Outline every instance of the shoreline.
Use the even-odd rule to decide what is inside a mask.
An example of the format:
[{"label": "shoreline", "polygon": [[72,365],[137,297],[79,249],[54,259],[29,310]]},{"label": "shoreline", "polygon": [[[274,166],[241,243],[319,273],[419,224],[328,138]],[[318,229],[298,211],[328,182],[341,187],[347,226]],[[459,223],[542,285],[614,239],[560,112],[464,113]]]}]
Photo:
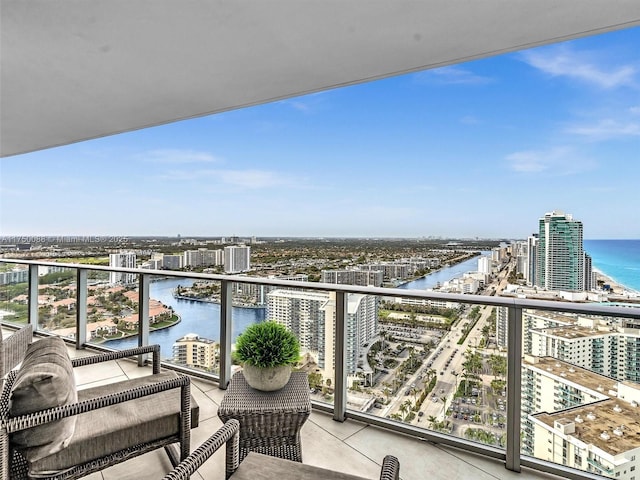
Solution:
[{"label": "shoreline", "polygon": [[601,280],[605,284],[609,285],[611,289],[610,293],[614,295],[640,296],[640,291],[638,291],[626,286],[600,270],[596,268],[592,268],[596,278],[596,283]]},{"label": "shoreline", "polygon": [[[111,341],[116,341],[129,338],[136,337],[140,334],[138,332],[134,332],[129,334],[124,334],[123,336],[115,338],[103,339],[98,342],[93,342],[99,344],[107,343]],[[182,322],[182,316],[176,313],[176,317],[177,317],[176,321],[170,324],[155,328],[150,328],[149,332],[161,331],[175,326]]]}]

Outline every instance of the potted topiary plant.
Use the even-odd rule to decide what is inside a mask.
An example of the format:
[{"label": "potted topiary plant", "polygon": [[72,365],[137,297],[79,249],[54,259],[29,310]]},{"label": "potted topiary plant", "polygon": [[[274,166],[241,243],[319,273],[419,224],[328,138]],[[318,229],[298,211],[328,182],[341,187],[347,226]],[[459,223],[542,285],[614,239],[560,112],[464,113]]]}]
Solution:
[{"label": "potted topiary plant", "polygon": [[274,391],[283,388],[289,380],[293,365],[298,361],[300,354],[299,342],[295,335],[284,326],[273,321],[267,321],[254,324],[249,327],[237,338],[236,347],[233,358],[243,366],[243,374],[248,384],[253,388],[264,391]]}]

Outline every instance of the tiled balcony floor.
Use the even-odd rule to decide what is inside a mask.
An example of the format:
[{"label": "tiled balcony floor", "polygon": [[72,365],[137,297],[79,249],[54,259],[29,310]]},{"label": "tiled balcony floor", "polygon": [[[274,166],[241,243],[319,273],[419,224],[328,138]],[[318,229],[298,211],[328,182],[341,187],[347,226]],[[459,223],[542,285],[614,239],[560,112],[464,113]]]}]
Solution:
[{"label": "tiled balcony floor", "polygon": [[[373,479],[379,478],[380,463],[385,454],[393,454],[399,458],[401,465],[401,479],[406,480],[443,480],[472,479],[476,480],[513,479],[526,480],[559,478],[525,469],[519,474],[506,470],[501,462],[455,449],[437,445],[350,420],[343,423],[336,422],[329,415],[314,411],[302,429],[303,459],[305,463],[359,475]],[[122,480],[159,479],[170,470],[171,466],[162,449],[88,476],[88,480]],[[200,407],[200,426],[192,431],[192,450],[199,445],[222,425],[216,414],[224,392],[215,385],[195,378],[192,382],[192,393]],[[111,382],[148,374],[149,368],[140,368],[131,360],[77,368],[78,387]],[[194,479],[224,479],[224,452],[221,450],[200,468]],[[94,354],[90,352],[69,349],[72,356]]]}]

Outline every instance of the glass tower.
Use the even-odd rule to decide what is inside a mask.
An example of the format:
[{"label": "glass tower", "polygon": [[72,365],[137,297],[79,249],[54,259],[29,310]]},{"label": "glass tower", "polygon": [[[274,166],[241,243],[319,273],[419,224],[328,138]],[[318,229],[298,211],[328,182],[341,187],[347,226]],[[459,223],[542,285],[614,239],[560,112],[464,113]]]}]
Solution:
[{"label": "glass tower", "polygon": [[539,220],[539,230],[537,252],[536,285],[549,290],[581,291],[585,290],[584,279],[585,262],[583,246],[583,227],[582,222],[574,220],[571,215],[556,211],[547,214]]}]

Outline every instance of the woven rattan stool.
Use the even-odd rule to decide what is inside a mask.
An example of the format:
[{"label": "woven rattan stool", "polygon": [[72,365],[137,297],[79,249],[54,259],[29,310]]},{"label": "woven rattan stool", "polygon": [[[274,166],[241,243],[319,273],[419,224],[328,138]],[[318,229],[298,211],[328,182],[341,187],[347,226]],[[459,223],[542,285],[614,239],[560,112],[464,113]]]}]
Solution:
[{"label": "woven rattan stool", "polygon": [[302,461],[300,434],[301,427],[310,415],[311,407],[307,374],[303,372],[293,372],[288,383],[283,389],[273,392],[264,392],[253,389],[247,383],[242,372],[236,372],[231,380],[218,410],[218,416],[224,422],[236,418],[240,423],[240,462],[251,451],[299,462]]}]

